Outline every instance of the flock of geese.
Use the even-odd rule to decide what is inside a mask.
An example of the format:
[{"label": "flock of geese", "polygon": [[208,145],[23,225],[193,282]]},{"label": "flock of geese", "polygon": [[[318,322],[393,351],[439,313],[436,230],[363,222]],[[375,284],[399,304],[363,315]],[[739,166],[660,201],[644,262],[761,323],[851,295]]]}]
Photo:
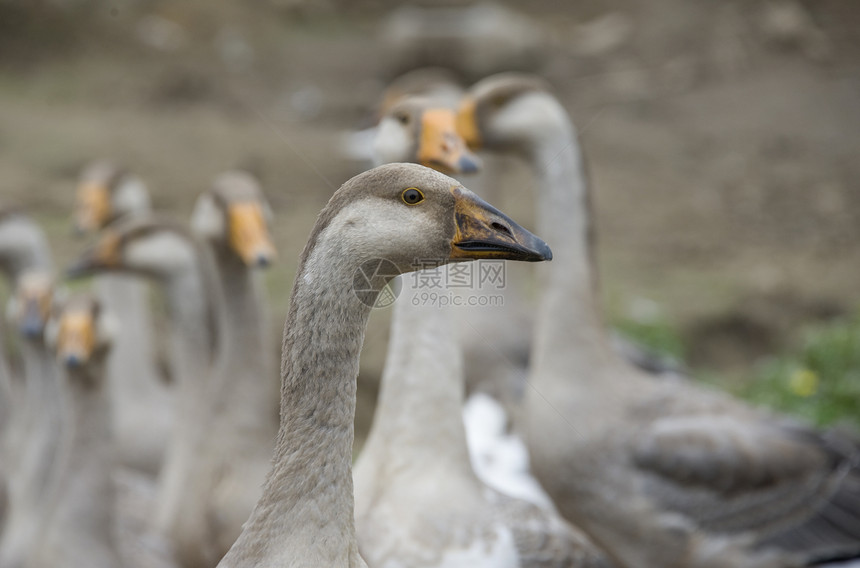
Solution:
[{"label": "flock of geese", "polygon": [[[537,77],[512,73],[488,77],[465,91],[442,71],[420,69],[392,83],[380,106],[375,127],[351,136],[346,147],[375,166],[347,181],[322,210],[301,253],[284,331],[278,396],[261,271],[276,260],[271,211],[257,180],[245,171],[224,172],[199,196],[187,226],[153,214],[145,184],[127,170],[102,160],[83,169],[74,208],[75,227],[95,240],[66,271],[67,278],[94,277],[91,292],[67,293],[57,278],[46,237],[29,216],[11,207],[0,209],[0,266],[12,289],[4,334],[16,336],[17,354],[0,353],[0,568],[248,568],[252,567],[491,568],[787,568],[847,560],[860,556],[860,442],[848,432],[817,430],[681,379],[640,369],[618,350],[603,321],[597,297],[588,181],[574,126],[550,87]],[[419,269],[416,259],[435,259],[441,265],[479,259],[540,262],[537,308],[507,288],[505,307],[487,309],[467,326],[464,311],[422,305],[407,279],[393,310],[390,344],[371,432],[353,467],[354,422],[359,356],[372,304],[354,294],[355,274],[370,259],[386,259],[399,275]],[[477,150],[525,159],[535,177],[538,238],[451,178],[483,169]],[[168,360],[164,366],[156,355],[149,291],[158,286],[166,300]],[[484,408],[486,420],[464,419],[463,406]],[[482,174],[476,186],[500,184]]]}]

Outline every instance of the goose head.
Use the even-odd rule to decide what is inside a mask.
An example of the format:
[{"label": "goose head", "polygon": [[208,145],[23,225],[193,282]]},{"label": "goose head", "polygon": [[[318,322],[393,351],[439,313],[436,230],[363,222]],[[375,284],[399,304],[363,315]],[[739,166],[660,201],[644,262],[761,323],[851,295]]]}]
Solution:
[{"label": "goose head", "polygon": [[116,322],[102,308],[98,300],[86,293],[73,295],[55,309],[45,331],[46,340],[54,350],[60,364],[71,370],[104,361],[115,334]]},{"label": "goose head", "polygon": [[436,171],[416,164],[396,163],[377,167],[352,178],[337,191],[321,213],[304,254],[305,259],[311,250],[332,256],[348,257],[359,263],[371,259],[386,259],[395,265],[402,274],[425,266],[428,261],[440,264],[478,259],[506,259],[526,261],[541,261],[551,259],[552,254],[547,244],[465,188],[456,180]]},{"label": "goose head", "polygon": [[229,171],[218,176],[210,189],[204,192],[197,200],[191,219],[191,229],[196,235],[209,242],[219,254],[232,256],[249,267],[268,267],[277,255],[269,233],[269,227],[273,219],[272,211],[263,193],[254,177],[243,171]]},{"label": "goose head", "polygon": [[434,103],[431,99],[419,97],[407,97],[392,105],[381,118],[374,141],[374,153],[378,163],[415,162],[449,174],[474,173],[480,168],[480,161],[468,148],[456,129],[456,112]]},{"label": "goose head", "polygon": [[67,274],[71,279],[102,272],[121,272],[137,274],[167,282],[197,269],[199,250],[194,239],[186,229],[177,224],[151,216],[147,215],[131,218],[121,219],[102,230],[94,244],[89,248],[69,267]]},{"label": "goose head", "polygon": [[458,131],[472,149],[484,148],[494,151],[512,151],[528,154],[547,143],[557,142],[561,136],[569,136],[571,127],[566,111],[550,91],[546,83],[540,78],[526,74],[504,73],[489,77],[475,84],[463,99],[458,111],[457,122]]},{"label": "goose head", "polygon": [[24,272],[19,279],[15,290],[9,302],[7,312],[8,318],[15,326],[23,337],[29,340],[38,340],[42,338],[47,323],[51,315],[55,293],[55,284],[53,278],[49,273],[38,270]]},{"label": "goose head", "polygon": [[144,212],[150,210],[150,199],[147,189],[141,180],[117,165],[107,161],[96,161],[87,166],[81,173],[75,197],[74,219],[75,229],[81,233],[92,233],[102,228],[112,221],[124,216]]}]

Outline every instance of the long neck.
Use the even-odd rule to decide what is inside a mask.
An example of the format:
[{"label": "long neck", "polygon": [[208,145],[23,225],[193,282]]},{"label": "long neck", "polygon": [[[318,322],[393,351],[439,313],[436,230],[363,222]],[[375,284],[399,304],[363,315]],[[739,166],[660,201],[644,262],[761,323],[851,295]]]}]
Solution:
[{"label": "long neck", "polygon": [[462,356],[450,310],[434,306],[414,305],[412,299],[419,300],[414,290],[405,289],[395,304],[388,353],[372,428],[367,441],[367,455],[362,455],[361,460],[373,460],[375,468],[385,471],[424,470],[436,466],[471,477],[462,413],[464,386]]},{"label": "long neck", "polygon": [[[43,413],[43,409],[60,407],[60,389],[58,383],[58,371],[56,361],[41,338],[22,342],[22,356],[25,381],[26,403],[29,407],[28,414]],[[44,415],[40,417],[50,419],[50,415]]]},{"label": "long neck", "polygon": [[70,423],[68,427],[69,436],[59,468],[59,483],[49,522],[52,530],[65,535],[85,536],[88,543],[98,542],[104,547],[111,548],[113,493],[112,471],[113,467],[110,410],[107,394],[103,388],[90,385],[100,383],[104,374],[104,361],[93,360],[84,367],[69,371],[69,381]]},{"label": "long neck", "polygon": [[139,276],[114,273],[100,275],[96,282],[97,291],[103,307],[117,316],[122,325],[114,341],[107,363],[108,374],[111,378],[110,388],[111,392],[121,392],[131,394],[139,394],[158,388],[154,380],[158,376],[154,365],[155,357],[151,334],[152,326],[147,293],[147,284]]},{"label": "long neck", "polygon": [[[542,267],[544,287],[538,318],[533,354],[533,376],[569,376],[574,373],[600,367],[611,358],[607,336],[601,315],[595,284],[596,276],[591,247],[591,214],[587,181],[578,144],[573,131],[563,131],[535,146],[530,160],[539,180],[539,232],[553,248],[553,261]],[[559,372],[543,372],[551,369]]]},{"label": "long neck", "polygon": [[188,268],[174,274],[167,280],[165,290],[169,307],[171,331],[171,365],[179,383],[180,397],[183,398],[190,387],[196,394],[206,382],[206,373],[210,367],[210,362],[213,356],[214,334],[213,326],[214,322],[211,295],[202,269],[198,266]]},{"label": "long neck", "polygon": [[277,388],[273,366],[270,361],[271,347],[268,341],[268,320],[264,312],[265,296],[259,272],[249,268],[231,253],[222,253],[217,256],[217,268],[223,288],[223,351],[221,355],[225,358],[226,370],[217,396],[223,403],[224,412],[230,412],[230,428],[235,432],[241,432],[244,440],[248,434],[256,434],[273,440],[276,429],[273,402],[276,398]]},{"label": "long neck", "polygon": [[24,415],[27,419],[24,432],[26,442],[20,450],[14,470],[15,474],[14,482],[16,490],[11,495],[14,504],[11,510],[44,513],[46,504],[43,496],[55,482],[55,470],[65,416],[62,392],[59,383],[60,372],[55,360],[42,340],[28,340],[22,343],[26,388]]},{"label": "long neck", "polygon": [[45,487],[51,472],[51,463],[58,443],[63,416],[63,407],[62,392],[59,382],[60,373],[55,358],[42,339],[23,341],[22,352],[24,366],[27,414],[32,417],[31,448],[28,452],[39,452],[41,456],[38,461],[37,470],[31,472],[35,487]]},{"label": "long neck", "polygon": [[178,383],[177,417],[160,476],[156,526],[169,533],[176,533],[175,524],[191,494],[191,489],[201,487],[201,482],[195,485],[189,478],[192,474],[194,461],[206,435],[206,429],[201,427],[209,417],[213,342],[211,297],[205,280],[206,272],[200,258],[197,265],[175,273],[165,281],[165,290],[171,316],[171,364]]},{"label": "long neck", "polygon": [[[0,350],[0,430],[4,429],[10,418],[13,393],[13,387],[10,368],[6,359],[4,350]],[[1,323],[0,326],[0,345],[5,346],[5,332]],[[1,453],[6,450],[0,450]]]},{"label": "long neck", "polygon": [[[281,423],[272,469],[264,486],[263,494],[240,537],[221,566],[251,566],[250,557],[261,564],[308,566],[345,566],[358,563],[353,514],[353,489],[351,471],[356,385],[360,353],[370,308],[358,301],[352,290],[354,263],[335,246],[324,247],[319,241],[300,266],[285,327],[282,358]],[[261,542],[268,548],[261,553]]]}]

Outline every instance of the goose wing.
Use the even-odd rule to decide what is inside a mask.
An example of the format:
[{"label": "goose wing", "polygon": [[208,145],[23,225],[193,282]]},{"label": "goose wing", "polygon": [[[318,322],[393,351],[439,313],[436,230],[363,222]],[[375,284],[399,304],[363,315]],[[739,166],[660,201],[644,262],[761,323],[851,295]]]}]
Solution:
[{"label": "goose wing", "polygon": [[821,433],[797,424],[755,414],[730,415],[723,413],[658,418],[637,439],[633,454],[634,464],[643,475],[648,494],[666,508],[685,514],[706,530],[727,533],[752,532],[760,543],[803,554],[811,559],[844,557],[860,553],[860,451],[855,441],[836,431]]}]

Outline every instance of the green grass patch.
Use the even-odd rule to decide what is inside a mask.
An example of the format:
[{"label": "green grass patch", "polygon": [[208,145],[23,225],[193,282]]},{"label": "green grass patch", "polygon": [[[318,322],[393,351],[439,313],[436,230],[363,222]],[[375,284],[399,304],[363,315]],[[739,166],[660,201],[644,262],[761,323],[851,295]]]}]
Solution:
[{"label": "green grass patch", "polygon": [[851,319],[814,327],[804,331],[801,347],[798,351],[766,360],[755,367],[750,378],[729,389],[736,394],[753,402],[799,416],[815,424],[822,426],[837,423],[850,423],[860,428],[860,313]]}]

